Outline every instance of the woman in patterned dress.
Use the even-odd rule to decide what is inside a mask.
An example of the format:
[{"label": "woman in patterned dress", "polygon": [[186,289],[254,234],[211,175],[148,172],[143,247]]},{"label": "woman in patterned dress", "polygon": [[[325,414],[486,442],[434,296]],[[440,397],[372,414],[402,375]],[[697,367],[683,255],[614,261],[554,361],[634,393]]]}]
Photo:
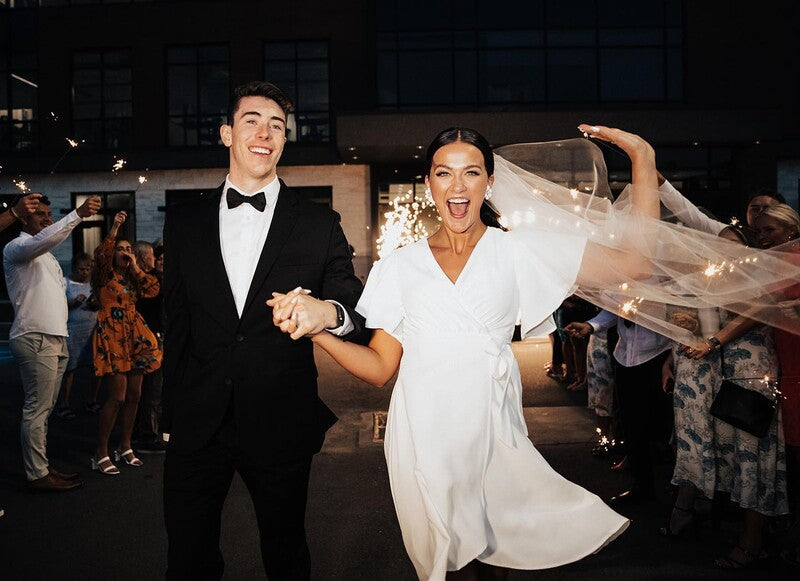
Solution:
[{"label": "woman in patterned dress", "polygon": [[126,212],[117,212],[108,236],[95,251],[95,265],[92,278],[92,285],[100,303],[94,340],[94,357],[95,375],[104,377],[108,392],[108,397],[100,413],[96,451],[91,463],[93,469],[109,475],[120,473],[108,454],[108,439],[119,414],[121,421],[122,435],[119,448],[114,451],[116,461],[123,460],[129,465],[141,467],[142,463],[131,448],[131,434],[141,392],[142,376],[159,368],[162,356],[155,337],[134,307],[138,297],[154,297],[159,292],[159,283],[155,276],[145,273],[138,265],[129,241],[117,239],[117,234],[126,217]]},{"label": "woman in patterned dress", "polygon": [[[725,311],[720,311],[721,330],[707,339],[682,348],[677,356],[675,403],[678,456],[673,482],[681,487],[669,525],[661,531],[669,536],[677,534],[691,522],[693,501],[696,489],[708,497],[715,491],[729,493],[731,501],[744,508],[744,525],[737,543],[726,556],[719,557],[715,562],[718,567],[729,569],[742,569],[757,563],[762,557],[762,540],[765,517],[788,514],[785,453],[781,414],[778,410],[766,435],[760,438],[712,417],[708,411],[724,378],[774,399],[773,383],[761,380],[766,376],[777,378],[778,364],[771,327]],[[726,229],[720,235],[730,232],[747,235],[747,230]],[[747,241],[754,245],[754,239],[748,236]]]}]

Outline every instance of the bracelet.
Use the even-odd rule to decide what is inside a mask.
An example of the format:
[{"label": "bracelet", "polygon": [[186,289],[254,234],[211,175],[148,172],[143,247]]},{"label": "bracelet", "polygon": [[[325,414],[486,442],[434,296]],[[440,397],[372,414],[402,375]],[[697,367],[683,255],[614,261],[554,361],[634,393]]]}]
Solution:
[{"label": "bracelet", "polygon": [[710,336],[706,341],[706,343],[709,347],[711,351],[713,351],[721,349],[722,345],[721,341],[715,336]]},{"label": "bracelet", "polygon": [[22,220],[18,214],[16,212],[14,208],[14,206],[10,206],[9,210],[15,219],[21,222],[22,222]]}]

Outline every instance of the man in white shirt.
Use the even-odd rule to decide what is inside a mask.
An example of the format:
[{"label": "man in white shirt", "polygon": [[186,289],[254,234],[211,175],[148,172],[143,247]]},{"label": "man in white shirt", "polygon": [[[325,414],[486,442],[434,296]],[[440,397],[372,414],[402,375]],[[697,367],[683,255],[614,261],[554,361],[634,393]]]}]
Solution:
[{"label": "man in white shirt", "polygon": [[619,340],[613,354],[616,361],[615,382],[628,458],[634,483],[631,488],[613,497],[610,502],[617,505],[637,501],[651,497],[653,492],[653,465],[650,445],[653,440],[667,439],[672,426],[672,414],[671,395],[665,394],[661,387],[661,369],[671,347],[670,339],[605,310],[589,321],[571,323],[565,327],[565,331],[583,337],[600,330],[617,325]]},{"label": "man in white shirt", "polygon": [[66,240],[74,228],[85,218],[97,213],[100,207],[100,198],[92,195],[79,207],[54,224],[49,199],[40,197],[37,209],[25,219],[23,229],[19,236],[6,245],[3,255],[6,282],[15,317],[9,335],[10,347],[19,367],[24,394],[21,429],[21,439],[24,467],[30,490],[60,492],[82,486],[77,474],[60,472],[49,465],[46,450],[48,418],[55,404],[68,358],[66,342],[67,332],[67,306],[63,273],[51,250]]}]

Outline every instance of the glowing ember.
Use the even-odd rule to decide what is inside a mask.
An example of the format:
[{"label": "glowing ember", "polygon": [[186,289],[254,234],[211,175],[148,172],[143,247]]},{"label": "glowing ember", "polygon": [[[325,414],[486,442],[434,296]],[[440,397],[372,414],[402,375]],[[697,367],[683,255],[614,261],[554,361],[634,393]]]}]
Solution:
[{"label": "glowing ember", "polygon": [[121,158],[117,159],[112,167],[112,171],[115,172],[121,170],[127,164],[126,160],[125,160]]},{"label": "glowing ember", "polygon": [[140,185],[145,183],[146,181],[147,183],[147,179],[144,175],[140,175],[139,177],[138,175],[138,181]]},{"label": "glowing ember", "polygon": [[13,180],[14,185],[22,192],[25,193],[30,191],[30,189],[27,185],[25,181],[21,180]]}]

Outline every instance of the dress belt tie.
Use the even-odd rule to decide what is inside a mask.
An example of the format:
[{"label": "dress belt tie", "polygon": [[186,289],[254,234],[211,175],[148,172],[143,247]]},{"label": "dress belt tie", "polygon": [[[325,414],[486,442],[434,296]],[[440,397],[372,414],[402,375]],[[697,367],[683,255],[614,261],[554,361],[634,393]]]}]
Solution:
[{"label": "dress belt tie", "polygon": [[515,359],[509,343],[498,344],[494,339],[488,339],[486,351],[491,357],[490,369],[493,381],[492,400],[491,411],[493,428],[498,438],[512,449],[518,447],[515,432],[522,434],[527,434],[527,429],[521,409],[521,382],[512,382],[512,374],[515,367]]}]

